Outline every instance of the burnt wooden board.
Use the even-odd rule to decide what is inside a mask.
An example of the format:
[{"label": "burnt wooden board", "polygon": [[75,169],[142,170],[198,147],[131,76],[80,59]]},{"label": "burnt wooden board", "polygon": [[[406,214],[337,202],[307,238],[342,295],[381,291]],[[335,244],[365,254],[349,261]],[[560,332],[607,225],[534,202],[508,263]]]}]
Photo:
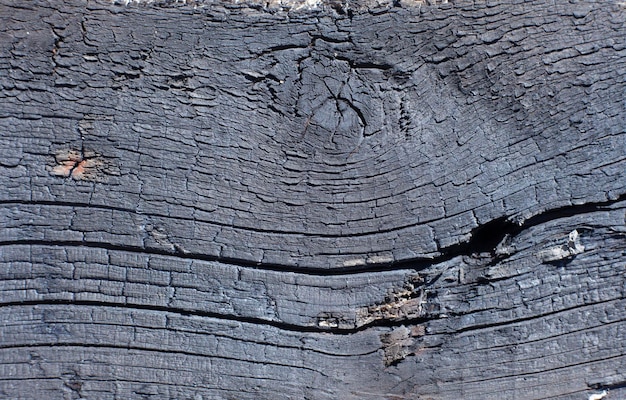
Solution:
[{"label": "burnt wooden board", "polygon": [[338,399],[583,399],[607,389],[606,399],[626,398],[626,7],[619,2],[455,2],[443,4],[402,3],[248,4],[196,2],[111,3],[102,1],[32,2],[0,0],[0,227],[0,398]]}]

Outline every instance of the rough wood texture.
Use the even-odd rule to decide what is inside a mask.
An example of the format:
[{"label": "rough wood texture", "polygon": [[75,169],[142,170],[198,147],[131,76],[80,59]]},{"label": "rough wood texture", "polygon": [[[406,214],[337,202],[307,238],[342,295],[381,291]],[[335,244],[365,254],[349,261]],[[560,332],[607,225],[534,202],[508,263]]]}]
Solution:
[{"label": "rough wood texture", "polygon": [[346,399],[581,399],[608,389],[607,399],[626,398],[626,12],[621,3],[459,2],[444,4],[331,4],[287,10],[276,2],[258,5],[161,2],[125,5],[91,1],[31,2],[0,0],[0,188],[0,398]]}]

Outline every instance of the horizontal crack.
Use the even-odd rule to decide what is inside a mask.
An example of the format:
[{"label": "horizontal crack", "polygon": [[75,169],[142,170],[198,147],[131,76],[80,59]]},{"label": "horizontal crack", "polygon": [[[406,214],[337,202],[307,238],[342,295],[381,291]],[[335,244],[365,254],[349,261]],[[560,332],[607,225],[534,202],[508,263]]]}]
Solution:
[{"label": "horizontal crack", "polygon": [[[357,232],[349,234],[337,234],[329,233],[268,229],[223,223],[215,221],[180,216],[174,217],[167,214],[144,212],[133,209],[105,205],[74,202],[52,201],[7,200],[0,200],[0,206],[5,205],[31,205],[35,206],[39,205],[65,207],[86,208],[124,212],[148,217],[152,217],[176,219],[178,221],[186,221],[210,224],[216,226],[224,228],[230,228],[247,232],[266,234],[285,235],[289,235],[305,237],[335,239],[348,237],[352,238],[374,236],[387,233],[396,232],[437,221],[438,219],[425,220],[418,223],[412,223],[374,231],[369,231]],[[467,211],[463,211],[458,213],[447,215],[446,218],[451,218],[459,215]]]},{"label": "horizontal crack", "polygon": [[525,377],[540,374],[545,374],[548,372],[556,371],[580,366],[582,365],[600,362],[622,358],[625,356],[623,355],[617,355],[611,357],[592,359],[587,359],[583,361],[576,363],[566,365],[534,371],[528,372],[518,372],[514,374],[505,374],[497,376],[487,378],[483,377],[479,380],[465,380],[464,383],[478,383],[485,384],[490,381],[496,380],[500,380],[504,378],[511,378],[520,379],[520,377]]},{"label": "horizontal crack", "polygon": [[[69,347],[90,348],[115,349],[141,351],[158,353],[170,355],[175,354],[198,357],[208,357],[234,361],[245,362],[253,364],[263,364],[308,370],[325,376],[323,372],[301,365],[294,365],[272,362],[265,360],[248,360],[241,358],[212,354],[208,355],[201,352],[193,352],[181,350],[169,349],[160,349],[156,347],[145,347],[129,345],[130,346],[111,344],[104,344],[76,342],[64,341],[66,342],[48,343],[40,343],[17,345],[0,345],[0,350],[6,349],[35,348],[71,348]],[[0,378],[0,381],[4,379]]]},{"label": "horizontal crack", "polygon": [[483,224],[470,231],[471,237],[469,241],[458,244],[439,250],[450,258],[462,255],[467,255],[483,253],[490,253],[492,260],[489,264],[493,264],[506,257],[496,255],[496,247],[508,237],[512,238],[518,235],[525,230],[554,220],[601,211],[613,205],[626,200],[626,194],[623,194],[616,199],[603,202],[586,203],[579,205],[570,205],[548,210],[527,219],[521,223],[516,223],[509,217],[503,216]]},{"label": "horizontal crack", "polygon": [[395,328],[404,325],[422,324],[426,322],[428,318],[413,319],[409,319],[397,322],[378,320],[371,323],[354,328],[346,328],[330,327],[326,328],[315,325],[308,326],[268,320],[260,318],[228,314],[222,314],[198,310],[194,310],[165,306],[138,304],[128,304],[110,303],[102,301],[77,301],[60,299],[56,300],[52,299],[46,300],[34,300],[0,303],[0,307],[23,307],[53,305],[70,306],[103,307],[118,308],[130,310],[137,310],[150,311],[205,318],[243,323],[255,325],[263,325],[279,329],[285,331],[301,333],[319,333],[341,335],[351,335],[372,328]]},{"label": "horizontal crack", "polygon": [[[105,250],[118,251],[151,255],[157,255],[175,257],[188,260],[196,260],[210,262],[217,262],[229,265],[266,271],[302,274],[300,275],[318,276],[353,275],[389,271],[400,269],[416,269],[416,267],[411,268],[407,265],[416,263],[416,261],[402,263],[403,267],[401,268],[394,264],[382,265],[376,268],[348,267],[329,269],[317,267],[300,267],[281,264],[260,263],[243,259],[229,258],[196,253],[186,252],[179,251],[175,249],[170,251],[156,248],[146,248],[137,246],[121,245],[117,245],[99,242],[81,241],[37,240],[26,239],[20,240],[0,241],[0,246],[9,246],[20,245],[25,246],[78,247],[96,248]],[[431,265],[433,263],[425,262],[423,268]]]},{"label": "horizontal crack", "polygon": [[[457,334],[488,329],[496,329],[500,327],[509,327],[513,324],[521,323],[552,316],[564,313],[584,307],[593,306],[620,301],[620,299],[612,299],[610,300],[606,300],[589,303],[581,304],[549,312],[538,314],[534,314],[530,316],[517,318],[512,320],[508,319],[491,323],[475,324],[477,325],[463,327],[459,329],[454,329],[452,326],[447,333],[452,334]],[[472,314],[465,313],[448,313],[449,317],[461,317]]]},{"label": "horizontal crack", "polygon": [[[456,257],[481,253],[491,253],[492,263],[502,259],[495,255],[495,247],[507,237],[512,237],[531,227],[554,220],[603,210],[626,199],[626,193],[614,200],[567,206],[545,211],[518,224],[503,216],[481,225],[471,231],[469,240],[439,250],[439,255],[427,258],[421,257],[376,264],[369,264],[331,268],[298,266],[283,264],[258,262],[237,258],[232,258],[182,251],[177,248],[171,250],[85,241],[67,241],[33,240],[29,239],[2,241],[0,245],[71,246],[81,246],[111,250],[179,257],[185,259],[219,262],[232,265],[270,271],[299,273],[307,275],[326,276],[383,272],[406,269],[421,270],[450,260]],[[95,208],[128,212],[149,216],[132,210],[110,206],[54,202],[0,201],[0,205],[39,205]],[[344,236],[308,234],[297,231],[298,235],[317,237],[358,237],[363,235]],[[263,231],[258,232],[287,234],[270,230]]]}]

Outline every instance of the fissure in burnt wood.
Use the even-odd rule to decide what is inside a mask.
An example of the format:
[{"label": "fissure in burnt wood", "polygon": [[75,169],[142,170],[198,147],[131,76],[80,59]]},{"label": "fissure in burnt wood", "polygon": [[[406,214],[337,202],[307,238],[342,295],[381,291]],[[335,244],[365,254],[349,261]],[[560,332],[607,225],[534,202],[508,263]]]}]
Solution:
[{"label": "fissure in burnt wood", "polygon": [[573,2],[319,3],[133,2],[77,1],[57,2],[0,0],[0,329],[0,398],[353,399],[618,399],[626,396],[625,196],[626,12],[619,2]]}]

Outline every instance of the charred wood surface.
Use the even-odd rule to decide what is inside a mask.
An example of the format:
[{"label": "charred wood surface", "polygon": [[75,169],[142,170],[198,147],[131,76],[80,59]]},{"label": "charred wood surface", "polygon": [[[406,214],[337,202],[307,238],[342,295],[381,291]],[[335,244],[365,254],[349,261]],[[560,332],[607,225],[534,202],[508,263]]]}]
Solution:
[{"label": "charred wood surface", "polygon": [[0,223],[0,398],[358,399],[584,399],[608,389],[607,399],[626,398],[626,7],[618,2],[486,2],[288,5],[271,2],[256,5],[198,2],[109,3],[101,1],[0,1]]}]

